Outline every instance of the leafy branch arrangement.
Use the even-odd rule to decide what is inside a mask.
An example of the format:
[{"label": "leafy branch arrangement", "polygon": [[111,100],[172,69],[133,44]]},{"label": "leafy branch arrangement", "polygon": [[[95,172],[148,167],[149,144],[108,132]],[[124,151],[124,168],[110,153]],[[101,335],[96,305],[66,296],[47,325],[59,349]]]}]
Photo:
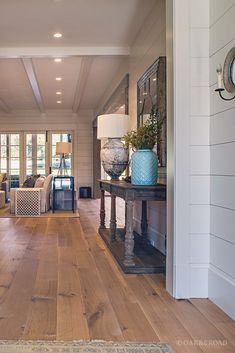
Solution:
[{"label": "leafy branch arrangement", "polygon": [[146,149],[150,149],[152,150],[156,143],[160,144],[161,140],[162,127],[164,119],[160,117],[160,115],[155,105],[151,109],[150,115],[142,127],[140,127],[127,133],[123,138],[126,144],[130,146],[135,152],[135,150]]}]

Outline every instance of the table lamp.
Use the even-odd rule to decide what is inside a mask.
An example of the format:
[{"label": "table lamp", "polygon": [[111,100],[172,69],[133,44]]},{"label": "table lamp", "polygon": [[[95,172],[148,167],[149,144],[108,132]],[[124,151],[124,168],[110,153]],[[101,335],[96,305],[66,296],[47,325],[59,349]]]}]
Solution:
[{"label": "table lamp", "polygon": [[121,175],[127,167],[129,159],[129,152],[120,139],[128,132],[129,122],[129,116],[122,114],[107,114],[98,116],[97,133],[97,138],[101,140],[104,139],[109,139],[101,149],[101,159],[102,165],[106,173],[110,176],[112,180],[118,180]]},{"label": "table lamp", "polygon": [[61,156],[60,165],[58,171],[58,176],[66,176],[67,174],[67,167],[65,157],[72,153],[72,143],[68,142],[57,142],[56,145],[56,155],[60,155]]}]

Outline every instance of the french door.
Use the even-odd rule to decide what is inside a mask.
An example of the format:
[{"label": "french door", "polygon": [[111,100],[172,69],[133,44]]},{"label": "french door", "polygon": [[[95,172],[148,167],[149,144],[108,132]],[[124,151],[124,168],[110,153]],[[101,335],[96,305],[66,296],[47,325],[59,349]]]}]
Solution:
[{"label": "french door", "polygon": [[[56,142],[72,142],[73,133],[69,131],[42,131],[38,132],[34,131],[26,131],[28,132],[4,133],[0,133],[0,173],[6,173],[11,188],[18,187],[25,179],[27,177],[33,174],[48,175],[50,172],[57,176],[61,156],[56,155]],[[73,170],[72,156],[66,156],[66,162],[68,174],[72,176]]]},{"label": "french door", "polygon": [[26,172],[26,176],[29,176],[33,174],[37,174],[44,175],[48,173],[47,163],[48,157],[48,152],[46,148],[46,134],[45,132],[43,133],[26,133],[26,141],[25,148],[26,148],[25,152],[26,158],[25,157],[26,167],[25,165]]},{"label": "french door", "polygon": [[21,165],[20,160],[20,133],[0,133],[0,173],[7,173],[7,177],[9,181],[11,187],[18,187],[20,178],[20,169]]}]

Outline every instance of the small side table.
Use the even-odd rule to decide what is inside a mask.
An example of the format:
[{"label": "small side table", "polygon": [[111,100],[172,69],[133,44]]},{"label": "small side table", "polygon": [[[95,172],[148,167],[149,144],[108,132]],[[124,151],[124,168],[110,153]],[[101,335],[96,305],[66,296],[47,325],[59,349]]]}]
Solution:
[{"label": "small side table", "polygon": [[74,181],[74,177],[70,176],[56,176],[58,177],[54,177],[53,181],[52,200],[52,209],[53,213],[57,210],[70,210],[74,212],[75,210],[75,196]]}]

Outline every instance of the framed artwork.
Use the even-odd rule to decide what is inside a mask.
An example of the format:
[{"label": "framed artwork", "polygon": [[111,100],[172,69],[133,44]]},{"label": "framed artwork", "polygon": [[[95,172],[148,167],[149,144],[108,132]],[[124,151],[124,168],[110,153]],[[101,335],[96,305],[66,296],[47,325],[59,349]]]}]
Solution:
[{"label": "framed artwork", "polygon": [[139,127],[143,125],[149,116],[152,108],[154,105],[157,109],[160,117],[164,119],[162,130],[161,143],[155,147],[158,156],[159,162],[159,167],[166,167],[166,148],[167,138],[166,134],[167,130],[166,107],[166,57],[159,57],[146,71],[137,82],[137,126]]}]

